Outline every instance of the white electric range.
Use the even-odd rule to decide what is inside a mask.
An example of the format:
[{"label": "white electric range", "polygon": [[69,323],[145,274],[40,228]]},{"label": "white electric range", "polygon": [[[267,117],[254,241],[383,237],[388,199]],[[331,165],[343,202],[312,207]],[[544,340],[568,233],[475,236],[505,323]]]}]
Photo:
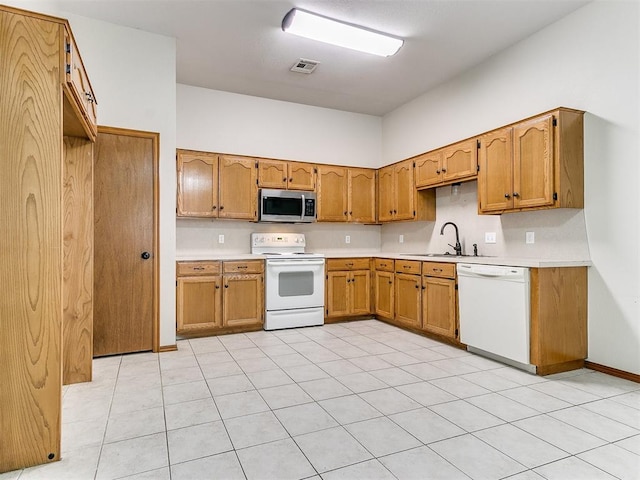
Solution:
[{"label": "white electric range", "polygon": [[270,330],[318,325],[324,324],[324,255],[305,252],[306,244],[305,235],[300,233],[252,233],[251,238],[251,253],[267,256],[265,272],[265,315],[264,330]]}]

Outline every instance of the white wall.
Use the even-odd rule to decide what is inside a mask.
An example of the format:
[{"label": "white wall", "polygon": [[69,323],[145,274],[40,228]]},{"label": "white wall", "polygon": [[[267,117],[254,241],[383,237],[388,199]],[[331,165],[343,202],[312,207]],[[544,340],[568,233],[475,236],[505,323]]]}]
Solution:
[{"label": "white wall", "polygon": [[159,183],[160,193],[160,340],[160,345],[175,345],[175,193],[176,83],[175,78],[176,50],[175,39],[66,13],[55,9],[53,2],[19,1],[12,0],[7,3],[20,8],[55,15],[69,20],[98,102],[98,125],[135,129],[160,133]]},{"label": "white wall", "polygon": [[[556,245],[563,241],[562,249],[571,255],[573,242],[578,256],[587,254],[581,232],[586,232],[593,266],[589,272],[589,360],[640,375],[639,271],[640,218],[638,193],[639,167],[638,129],[639,121],[639,6],[637,2],[596,1],[495,56],[472,70],[416,99],[386,116],[383,121],[383,162],[396,161],[558,106],[585,109],[585,210],[574,214],[563,211],[520,213],[479,219],[471,229],[468,224],[475,208],[473,201],[463,212],[449,204],[445,188],[438,192],[438,222],[410,234],[410,239],[439,237],[440,223],[455,217],[461,219],[461,228],[470,241],[480,238],[483,231],[496,231],[505,244],[492,247],[526,252],[523,232],[530,229],[538,231],[546,225],[554,225],[555,233],[548,231],[541,236]],[[382,228],[382,248],[396,244],[401,225]],[[489,250],[490,246],[480,244],[481,249]]]},{"label": "white wall", "polygon": [[179,148],[267,157],[282,159],[343,165],[379,166],[381,157],[382,119],[378,117],[292,103],[195,87],[179,84],[177,88],[178,101],[177,118],[177,144]]}]

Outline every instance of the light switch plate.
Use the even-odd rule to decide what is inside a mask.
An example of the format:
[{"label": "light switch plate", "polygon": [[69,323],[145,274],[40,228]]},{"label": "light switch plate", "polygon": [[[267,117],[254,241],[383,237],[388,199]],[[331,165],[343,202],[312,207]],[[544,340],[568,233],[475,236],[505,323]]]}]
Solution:
[{"label": "light switch plate", "polygon": [[218,243],[220,244],[224,244],[225,240],[224,234],[219,234],[218,239]]},{"label": "light switch plate", "polygon": [[527,232],[526,233],[526,238],[525,240],[526,244],[534,244],[535,242],[535,232],[531,231]]},{"label": "light switch plate", "polygon": [[490,244],[495,244],[496,242],[496,232],[485,232],[485,243]]}]

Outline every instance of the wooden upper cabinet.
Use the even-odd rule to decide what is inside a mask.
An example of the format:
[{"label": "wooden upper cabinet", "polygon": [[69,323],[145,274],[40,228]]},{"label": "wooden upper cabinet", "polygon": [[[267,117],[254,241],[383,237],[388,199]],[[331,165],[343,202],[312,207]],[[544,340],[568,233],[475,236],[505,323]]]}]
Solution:
[{"label": "wooden upper cabinet", "polygon": [[293,190],[300,190],[315,191],[316,183],[316,179],[315,166],[312,164],[296,162],[288,162],[288,179],[287,188]]},{"label": "wooden upper cabinet", "polygon": [[375,223],[376,219],[376,179],[375,170],[360,168],[348,168],[348,191],[349,221],[361,223]]},{"label": "wooden upper cabinet", "polygon": [[227,155],[219,155],[219,218],[227,218],[253,220],[257,220],[257,160],[246,157]]},{"label": "wooden upper cabinet", "polygon": [[340,222],[346,222],[348,219],[348,175],[346,167],[340,167],[324,165],[318,166],[317,181],[317,196],[318,208],[317,221]]},{"label": "wooden upper cabinet", "polygon": [[486,134],[480,138],[478,186],[479,213],[490,214],[536,209],[559,208],[583,208],[584,200],[583,129],[583,112],[562,108]]},{"label": "wooden upper cabinet", "polygon": [[177,214],[184,217],[218,217],[218,154],[177,150],[178,185]]},{"label": "wooden upper cabinet", "polygon": [[504,128],[484,135],[480,140],[479,160],[480,172],[478,184],[478,200],[481,212],[502,211],[513,208],[512,185],[513,172],[512,151],[512,128]]},{"label": "wooden upper cabinet", "polygon": [[514,159],[513,164],[513,208],[536,207],[540,206],[553,205],[554,166],[553,161],[553,115],[547,115],[515,126],[513,130]]},{"label": "wooden upper cabinet", "polygon": [[470,139],[442,149],[442,180],[445,182],[471,178],[477,176],[477,139]]},{"label": "wooden upper cabinet", "polygon": [[261,188],[286,189],[288,181],[288,164],[284,161],[265,159],[259,159],[258,164],[258,183]]},{"label": "wooden upper cabinet", "polygon": [[415,181],[418,188],[436,185],[442,182],[442,150],[436,150],[438,151],[431,152],[415,157]]},{"label": "wooden upper cabinet", "polygon": [[405,161],[394,166],[394,197],[395,201],[394,214],[394,220],[409,220],[414,218],[416,214],[414,170],[413,161]]},{"label": "wooden upper cabinet", "polygon": [[395,203],[394,180],[394,165],[382,168],[378,171],[378,221],[383,222],[387,222],[393,220],[393,211]]}]

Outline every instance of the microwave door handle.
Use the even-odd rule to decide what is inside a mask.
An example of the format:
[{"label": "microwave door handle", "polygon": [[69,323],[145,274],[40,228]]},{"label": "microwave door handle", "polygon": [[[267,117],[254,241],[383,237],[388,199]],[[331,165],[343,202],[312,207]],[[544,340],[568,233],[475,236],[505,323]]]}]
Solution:
[{"label": "microwave door handle", "polygon": [[302,207],[301,210],[301,216],[300,221],[304,221],[305,213],[305,195],[303,194],[301,194]]}]

